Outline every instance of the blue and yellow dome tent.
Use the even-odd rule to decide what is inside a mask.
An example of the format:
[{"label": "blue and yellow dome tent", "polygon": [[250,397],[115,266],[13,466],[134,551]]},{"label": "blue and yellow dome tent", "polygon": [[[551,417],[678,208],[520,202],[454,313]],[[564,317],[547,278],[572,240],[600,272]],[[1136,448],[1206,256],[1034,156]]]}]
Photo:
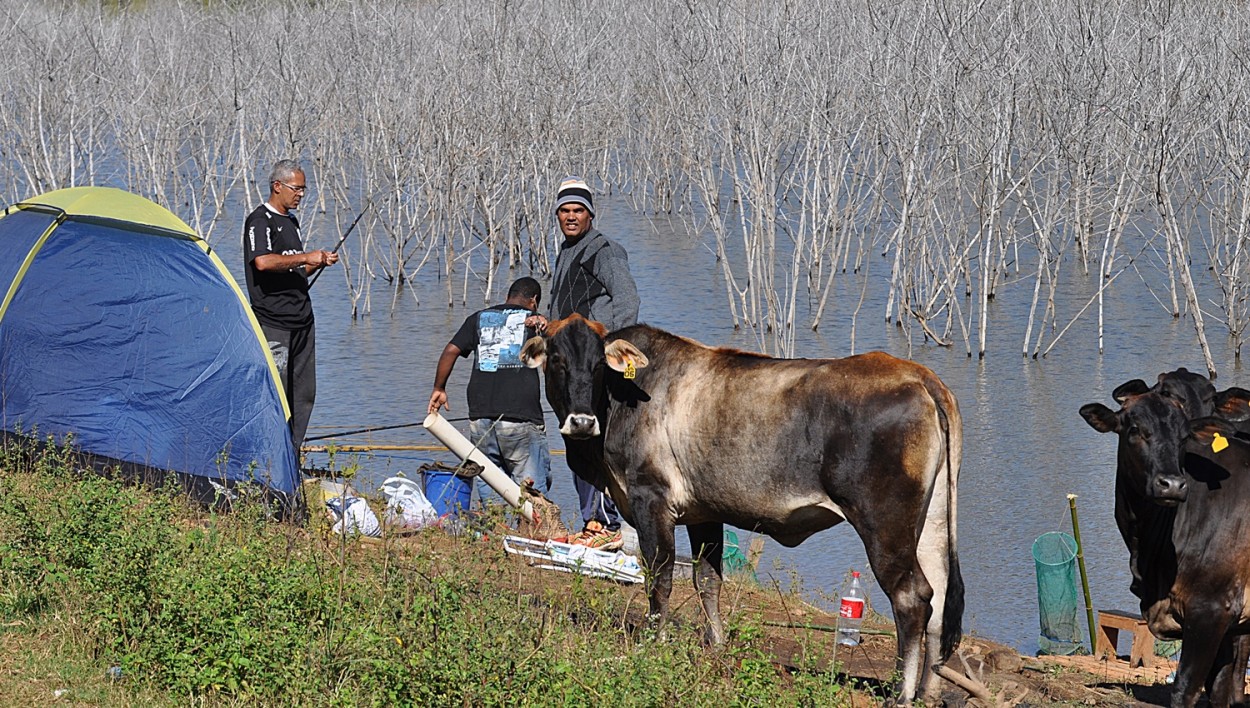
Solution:
[{"label": "blue and yellow dome tent", "polygon": [[8,207],[0,217],[0,427],[8,434],[67,441],[96,462],[158,479],[173,471],[195,497],[208,502],[220,498],[221,490],[254,481],[282,501],[288,512],[300,508],[300,473],[288,426],[289,413],[273,361],[243,293],[208,244],[171,212],[144,198],[113,188],[79,187],[54,191]]}]

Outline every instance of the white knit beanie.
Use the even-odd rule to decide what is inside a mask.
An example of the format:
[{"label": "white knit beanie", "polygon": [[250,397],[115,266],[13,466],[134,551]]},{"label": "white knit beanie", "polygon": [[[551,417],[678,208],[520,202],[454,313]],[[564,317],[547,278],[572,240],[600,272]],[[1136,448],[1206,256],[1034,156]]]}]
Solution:
[{"label": "white knit beanie", "polygon": [[556,211],[565,204],[574,203],[582,205],[594,216],[593,197],[587,183],[579,177],[571,176],[561,181],[557,194]]}]

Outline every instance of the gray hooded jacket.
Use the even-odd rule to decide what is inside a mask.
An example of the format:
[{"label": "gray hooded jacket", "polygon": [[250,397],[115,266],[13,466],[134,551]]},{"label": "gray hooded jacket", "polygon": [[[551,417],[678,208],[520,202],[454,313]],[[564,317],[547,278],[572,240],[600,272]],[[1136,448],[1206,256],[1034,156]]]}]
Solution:
[{"label": "gray hooded jacket", "polygon": [[640,302],[635,282],[630,272],[626,251],[597,230],[592,229],[574,243],[564,242],[557,257],[549,307],[549,318],[561,319],[575,312],[604,324],[610,332],[635,324],[638,317]]}]

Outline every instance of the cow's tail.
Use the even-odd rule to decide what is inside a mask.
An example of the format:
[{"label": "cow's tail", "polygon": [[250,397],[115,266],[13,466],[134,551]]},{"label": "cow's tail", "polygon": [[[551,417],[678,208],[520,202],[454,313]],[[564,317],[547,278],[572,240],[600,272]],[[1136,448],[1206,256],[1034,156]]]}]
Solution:
[{"label": "cow's tail", "polygon": [[957,494],[958,480],[962,459],[962,420],[957,401],[948,389],[938,381],[936,386],[929,386],[936,404],[946,446],[945,456],[947,489],[946,525],[947,535],[947,566],[948,574],[945,593],[940,650],[940,662],[945,663],[958,647],[962,638],[962,618],[965,606],[964,594],[965,588],[960,569],[957,546]]}]

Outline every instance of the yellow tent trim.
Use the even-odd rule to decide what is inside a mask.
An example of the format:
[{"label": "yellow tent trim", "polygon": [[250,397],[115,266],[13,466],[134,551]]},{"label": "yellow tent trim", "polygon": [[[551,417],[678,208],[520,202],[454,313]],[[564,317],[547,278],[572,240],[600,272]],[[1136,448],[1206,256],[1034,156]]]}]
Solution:
[{"label": "yellow tent trim", "polygon": [[141,224],[198,237],[188,225],[167,209],[147,199],[120,189],[105,187],[74,187],[54,191],[20,202],[15,206],[45,205],[59,210],[70,216],[87,216]]},{"label": "yellow tent trim", "polygon": [[209,258],[244,305],[244,310],[254,332],[260,342],[271,373],[271,377],[277,388],[278,397],[282,404],[287,422],[291,420],[291,412],[280,376],[268,344],[268,341],[246,297],[231,274],[206,241],[197,237],[196,242]]},{"label": "yellow tent trim", "polygon": [[46,229],[25,256],[21,265],[11,281],[4,298],[0,305],[0,321],[3,319],[14,296],[36,255],[52,233],[62,222],[63,218],[56,218]]}]

